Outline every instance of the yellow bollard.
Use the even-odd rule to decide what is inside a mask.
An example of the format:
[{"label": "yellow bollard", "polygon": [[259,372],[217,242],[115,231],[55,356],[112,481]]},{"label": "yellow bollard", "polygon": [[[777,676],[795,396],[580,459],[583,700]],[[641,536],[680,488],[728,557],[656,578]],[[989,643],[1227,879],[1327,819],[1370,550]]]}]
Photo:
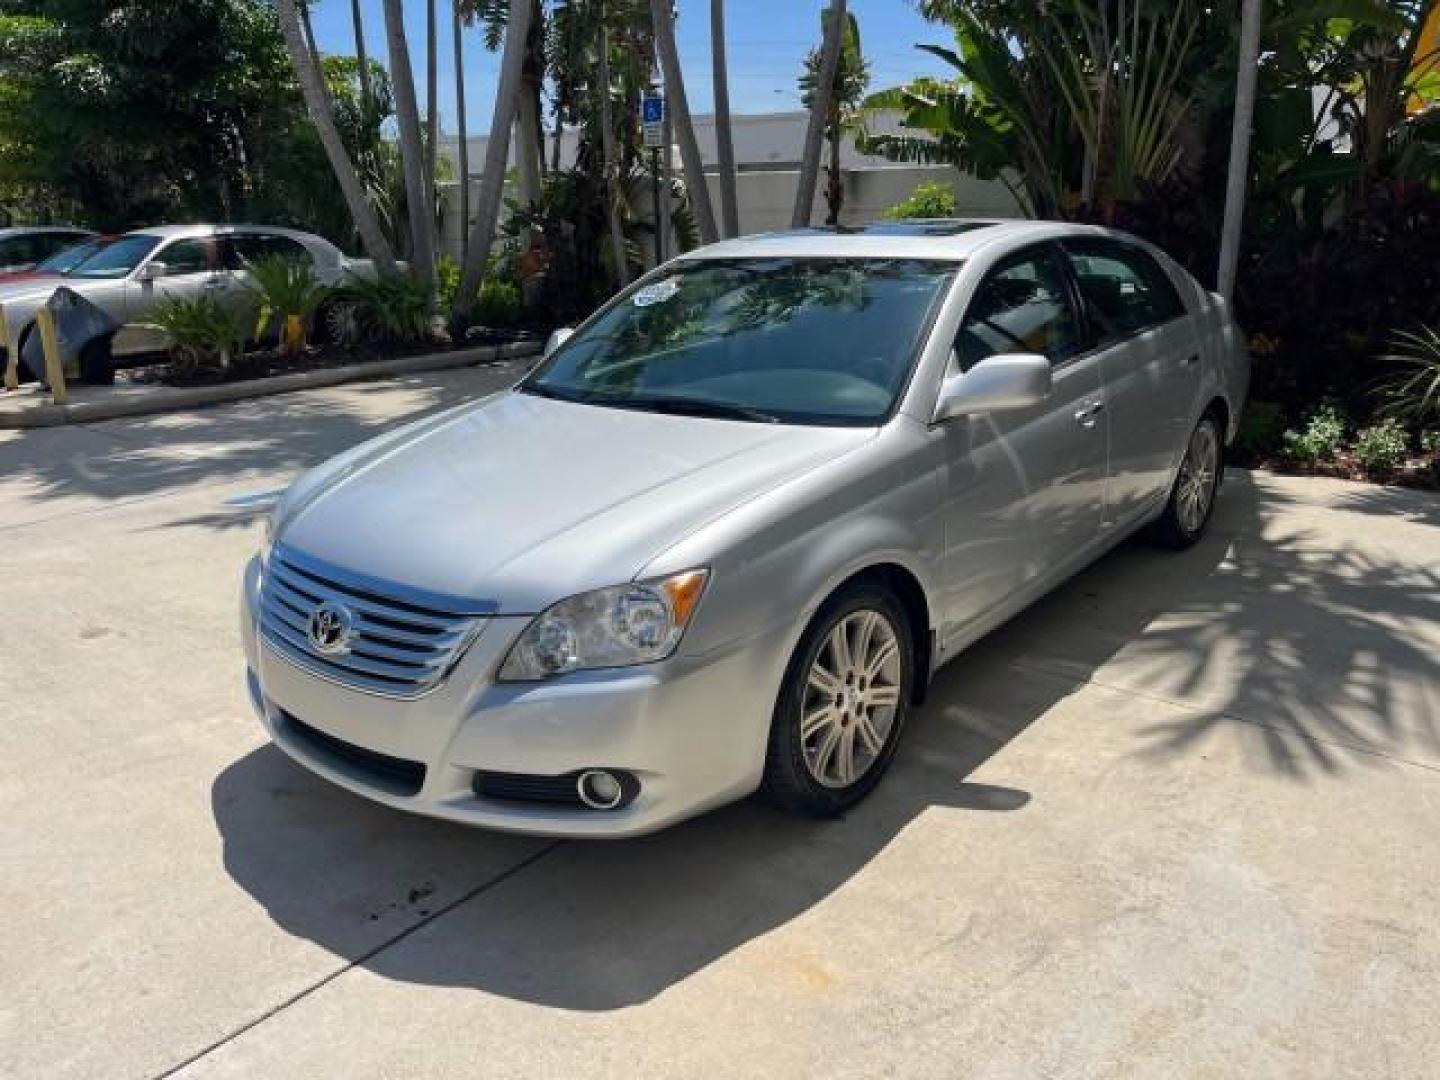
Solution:
[{"label": "yellow bollard", "polygon": [[0,305],[0,344],[5,347],[7,361],[4,376],[4,388],[8,391],[17,390],[19,385],[18,374],[19,355],[16,345],[10,338],[8,323],[4,315],[3,305]]},{"label": "yellow bollard", "polygon": [[67,398],[67,390],[54,315],[50,308],[42,306],[37,314],[37,328],[41,336],[44,359],[45,376],[55,403],[64,404]]}]

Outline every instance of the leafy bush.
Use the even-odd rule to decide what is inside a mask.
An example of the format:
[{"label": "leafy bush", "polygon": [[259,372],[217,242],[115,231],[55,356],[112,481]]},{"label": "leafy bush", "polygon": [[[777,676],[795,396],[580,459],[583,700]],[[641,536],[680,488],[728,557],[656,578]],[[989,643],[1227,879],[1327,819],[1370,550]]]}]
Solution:
[{"label": "leafy bush", "polygon": [[1420,421],[1440,418],[1440,333],[1423,325],[1417,332],[1398,332],[1394,338],[1395,353],[1382,359],[1390,361],[1398,370],[1394,377],[1382,385],[1379,393],[1385,402],[1385,411],[1395,416]]},{"label": "leafy bush", "polygon": [[1313,464],[1332,461],[1337,457],[1343,445],[1345,430],[1345,418],[1335,405],[1325,405],[1311,415],[1302,431],[1289,430],[1284,433],[1283,446],[1286,457],[1304,464]]},{"label": "leafy bush", "polygon": [[242,356],[247,337],[248,313],[235,307],[223,305],[210,295],[203,294],[196,298],[172,297],[157,304],[146,327],[161,331],[167,335],[169,352],[173,366],[182,374],[191,374],[200,364],[213,360],[223,368]]},{"label": "leafy bush", "polygon": [[890,219],[921,219],[954,217],[957,212],[957,204],[954,190],[950,185],[938,182],[927,182],[917,185],[906,199],[885,211],[884,216]]},{"label": "leafy bush", "polygon": [[1408,458],[1408,436],[1404,428],[1393,418],[1387,418],[1376,425],[1358,432],[1353,449],[1354,455],[1368,476],[1381,479],[1393,474]]},{"label": "leafy bush", "polygon": [[437,303],[440,310],[447,311],[451,309],[461,281],[462,269],[450,256],[441,253],[436,262],[436,281]]},{"label": "leafy bush", "polygon": [[475,320],[478,324],[494,328],[514,327],[520,320],[523,312],[522,294],[518,285],[512,281],[501,277],[490,277],[482,284],[474,313]]},{"label": "leafy bush", "polygon": [[363,330],[370,339],[394,342],[412,342],[424,340],[429,333],[433,294],[416,275],[406,273],[367,278],[355,278],[340,291],[343,297],[356,305]]},{"label": "leafy bush", "polygon": [[1250,401],[1241,418],[1233,449],[1239,461],[1254,461],[1271,455],[1280,450],[1285,433],[1285,421],[1283,411],[1279,405],[1264,401]]},{"label": "leafy bush", "polygon": [[330,291],[316,281],[312,267],[307,263],[277,255],[255,262],[245,262],[246,278],[245,283],[260,299],[254,334],[257,339],[272,329],[278,330],[282,351],[296,353],[305,347],[308,320]]}]

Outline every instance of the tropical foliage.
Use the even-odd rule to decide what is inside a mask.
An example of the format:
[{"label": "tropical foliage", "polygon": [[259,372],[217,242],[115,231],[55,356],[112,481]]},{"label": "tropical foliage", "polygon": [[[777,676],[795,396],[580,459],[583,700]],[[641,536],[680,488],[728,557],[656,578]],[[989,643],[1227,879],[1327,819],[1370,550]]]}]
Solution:
[{"label": "tropical foliage", "polygon": [[948,184],[937,182],[927,182],[917,185],[908,197],[886,211],[885,217],[893,219],[924,219],[954,217],[957,211],[957,203],[954,189]]},{"label": "tropical foliage", "polygon": [[182,375],[192,374],[201,364],[212,363],[225,369],[242,357],[249,335],[248,316],[232,305],[224,305],[208,294],[193,299],[176,297],[160,302],[152,312],[148,326],[165,334],[172,365]]},{"label": "tropical foliage", "polygon": [[[832,90],[828,97],[824,136],[829,149],[825,194],[828,210],[827,225],[838,224],[844,198],[843,178],[840,171],[841,149],[844,140],[862,130],[862,105],[870,80],[870,65],[863,55],[858,22],[853,14],[847,12]],[[813,107],[821,78],[822,50],[817,47],[808,54],[799,81],[802,104],[808,109]]]},{"label": "tropical foliage", "polygon": [[298,353],[305,348],[310,319],[329,291],[320,285],[309,262],[278,255],[245,264],[243,280],[256,297],[258,305],[254,336],[258,339],[273,332],[278,338],[283,352]]}]

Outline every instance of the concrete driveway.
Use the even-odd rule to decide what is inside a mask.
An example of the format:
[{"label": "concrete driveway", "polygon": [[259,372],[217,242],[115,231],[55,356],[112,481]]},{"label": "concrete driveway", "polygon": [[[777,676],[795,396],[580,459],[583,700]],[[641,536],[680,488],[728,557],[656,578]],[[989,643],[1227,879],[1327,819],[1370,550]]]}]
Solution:
[{"label": "concrete driveway", "polygon": [[1178,557],[1130,543],[945,669],[881,790],[844,822],[797,822],[747,802],[643,841],[610,845],[503,838],[402,816],[326,786],[265,745],[243,697],[235,599],[239,569],[257,542],[258,521],[225,510],[226,497],[273,486],[302,466],[401,421],[506,382],[493,369],[364,384],[198,413],[0,436],[0,879],[5,961],[0,972],[0,1074],[9,1077],[746,1077],[1434,1077],[1440,1042],[1440,500],[1372,487],[1232,472],[1208,539]]}]

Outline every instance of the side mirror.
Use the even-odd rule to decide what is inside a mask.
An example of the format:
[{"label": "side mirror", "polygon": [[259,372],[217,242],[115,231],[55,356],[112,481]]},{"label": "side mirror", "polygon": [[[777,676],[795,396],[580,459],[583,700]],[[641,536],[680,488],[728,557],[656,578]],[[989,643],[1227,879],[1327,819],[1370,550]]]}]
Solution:
[{"label": "side mirror", "polygon": [[981,361],[968,371],[944,380],[933,420],[939,422],[960,416],[1027,408],[1045,401],[1051,392],[1052,382],[1051,364],[1046,357],[1034,354],[999,354]]},{"label": "side mirror", "polygon": [[162,261],[152,260],[141,267],[137,275],[137,280],[142,283],[147,283],[166,276],[168,272],[168,265]]},{"label": "side mirror", "polygon": [[574,329],[566,327],[554,330],[549,336],[544,347],[543,356],[548,357],[575,333]]}]

